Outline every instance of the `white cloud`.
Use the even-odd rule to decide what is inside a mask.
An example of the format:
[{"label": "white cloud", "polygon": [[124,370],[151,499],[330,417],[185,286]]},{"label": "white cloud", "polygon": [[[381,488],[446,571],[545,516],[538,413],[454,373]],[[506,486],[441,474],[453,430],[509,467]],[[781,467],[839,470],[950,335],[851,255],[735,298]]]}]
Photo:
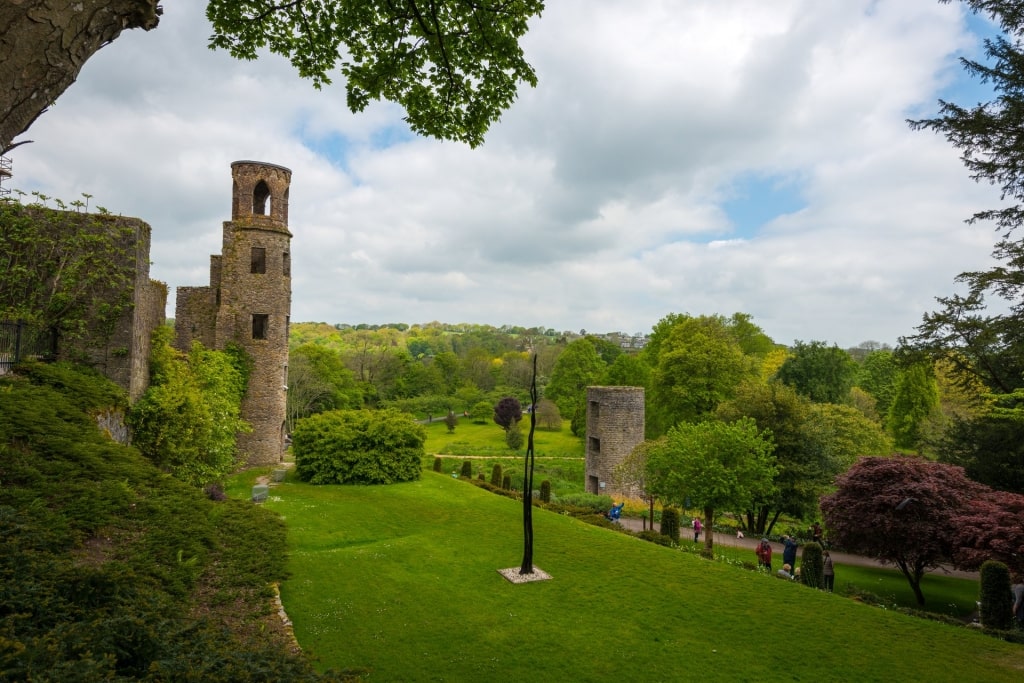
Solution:
[{"label": "white cloud", "polygon": [[[642,331],[670,312],[749,314],[777,341],[826,340],[845,346],[871,339],[892,343],[914,329],[937,296],[950,293],[956,273],[986,265],[994,234],[962,220],[999,200],[992,188],[973,185],[944,139],[909,129],[904,119],[933,114],[939,91],[961,76],[955,56],[979,49],[957,5],[925,0],[687,1],[559,0],[534,21],[524,47],[540,78],[537,89],[526,89],[479,149],[411,136],[396,106],[378,103],[359,115],[348,113],[340,85],[316,91],[277,56],[244,63],[205,48],[208,31],[199,3],[174,3],[152,33],[128,32],[87,63],[77,83],[29,131],[35,142],[14,151],[16,185],[71,200],[86,192],[115,213],[139,216],[154,226],[153,275],[174,287],[206,284],[210,254],[220,251],[221,222],[230,217],[230,162],[241,159],[265,160],[292,168],[293,320],[336,322],[440,321],[538,325],[567,329]],[[724,204],[737,199],[737,182],[749,177],[785,179],[801,209],[777,215],[754,233],[737,234]]]}]

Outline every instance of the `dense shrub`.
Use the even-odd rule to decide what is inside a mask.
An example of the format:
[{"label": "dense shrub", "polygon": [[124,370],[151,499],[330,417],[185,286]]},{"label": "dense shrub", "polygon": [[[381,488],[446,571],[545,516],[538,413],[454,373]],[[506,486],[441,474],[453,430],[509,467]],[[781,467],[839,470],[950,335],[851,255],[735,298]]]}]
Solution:
[{"label": "dense shrub", "polygon": [[470,411],[470,419],[475,424],[487,424],[493,414],[494,407],[488,401],[479,401],[473,405]]},{"label": "dense shrub", "polygon": [[502,481],[502,488],[506,490],[512,490],[512,479],[510,474],[504,474]]},{"label": "dense shrub", "polygon": [[573,507],[584,508],[596,513],[602,514],[608,511],[614,503],[611,496],[586,493],[560,495],[559,504],[566,507]]},{"label": "dense shrub", "polygon": [[433,464],[433,472],[441,472],[443,464],[443,459],[440,457],[435,457]]},{"label": "dense shrub", "polygon": [[470,478],[472,477],[472,464],[470,460],[465,460],[462,464],[460,474],[461,477]]},{"label": "dense shrub", "polygon": [[393,409],[378,410],[343,410],[321,413],[299,420],[292,436],[296,475],[300,480],[316,484],[386,484],[419,479],[424,452],[425,429],[405,414]]},{"label": "dense shrub", "polygon": [[678,509],[673,507],[668,507],[663,509],[661,517],[661,534],[666,536],[674,541],[678,541],[680,529],[680,513]]},{"label": "dense shrub", "polygon": [[500,486],[502,481],[502,466],[496,463],[492,466],[492,470],[490,479],[490,483],[494,486]]},{"label": "dense shrub", "polygon": [[545,480],[541,482],[539,497],[542,502],[546,503],[550,503],[551,499],[551,485],[549,480]]},{"label": "dense shrub", "polygon": [[487,481],[483,472],[480,472],[477,477],[478,481]]},{"label": "dense shrub", "polygon": [[812,588],[822,588],[824,585],[824,565],[823,550],[821,545],[814,542],[810,542],[803,546],[801,557],[800,569],[801,575],[801,582]]},{"label": "dense shrub", "polygon": [[636,535],[641,539],[664,546],[673,546],[673,540],[667,536],[652,529],[639,532]]},{"label": "dense shrub", "polygon": [[154,332],[150,361],[152,384],[128,414],[133,444],[160,468],[193,485],[201,486],[224,477],[237,466],[236,435],[252,429],[240,416],[241,402],[246,390],[251,362],[242,350],[236,347],[225,351],[210,351],[197,342],[186,355],[170,347],[172,330],[163,325]]},{"label": "dense shrub", "polygon": [[507,429],[505,436],[506,445],[512,450],[518,450],[522,447],[524,439],[522,432],[518,425],[519,424],[514,424]]},{"label": "dense shrub", "polygon": [[[284,525],[277,515],[238,500],[210,501],[202,492],[164,474],[135,450],[110,440],[96,425],[93,401],[106,394],[120,396],[112,384],[90,372],[62,367],[34,372],[28,378],[0,378],[0,461],[3,472],[0,512],[0,679],[24,681],[193,680],[214,681],[282,680],[293,681],[337,680],[316,674],[304,658],[287,654],[285,642],[263,627],[269,614],[268,585],[284,578]],[[213,594],[231,608],[219,610],[204,601],[201,615],[193,607]]]},{"label": "dense shrub", "polygon": [[454,412],[450,410],[449,411],[444,419],[444,422],[447,428],[448,433],[454,433],[458,420]]},{"label": "dense shrub", "polygon": [[1013,597],[1011,591],[1011,581],[1008,566],[1001,562],[990,560],[981,564],[979,579],[980,623],[987,628],[1002,630],[1009,630],[1013,624],[1012,613]]}]

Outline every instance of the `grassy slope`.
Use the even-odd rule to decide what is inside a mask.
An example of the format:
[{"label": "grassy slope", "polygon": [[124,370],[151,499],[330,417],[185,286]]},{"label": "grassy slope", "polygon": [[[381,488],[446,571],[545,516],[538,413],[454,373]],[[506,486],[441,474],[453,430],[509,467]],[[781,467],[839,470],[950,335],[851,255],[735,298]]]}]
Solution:
[{"label": "grassy slope", "polygon": [[870,607],[720,563],[714,563],[540,510],[535,516],[535,563],[554,577],[549,581],[513,586],[495,570],[520,564],[522,553],[521,505],[439,474],[426,472],[420,482],[384,487],[312,487],[289,480],[276,489],[267,506],[281,513],[288,524],[291,578],[281,589],[300,644],[325,667],[370,669],[369,681],[608,680],[676,681],[691,678],[726,681],[797,680],[959,680],[1018,681],[1024,673],[1020,648],[970,631]]}]

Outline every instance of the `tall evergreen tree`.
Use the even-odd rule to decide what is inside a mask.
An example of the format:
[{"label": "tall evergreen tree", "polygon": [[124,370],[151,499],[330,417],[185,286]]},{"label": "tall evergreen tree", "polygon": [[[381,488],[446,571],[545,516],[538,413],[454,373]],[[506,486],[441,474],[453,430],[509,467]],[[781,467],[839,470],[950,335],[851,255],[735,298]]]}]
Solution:
[{"label": "tall evergreen tree", "polygon": [[918,448],[920,440],[922,424],[938,409],[939,404],[938,387],[930,369],[918,362],[899,375],[887,418],[888,425],[897,447],[908,449]]},{"label": "tall evergreen tree", "polygon": [[[961,273],[956,280],[966,286],[966,293],[937,298],[941,310],[926,315],[916,334],[901,340],[902,352],[918,353],[946,361],[965,386],[980,379],[993,394],[1003,396],[1002,404],[1009,412],[995,412],[964,420],[954,420],[954,433],[946,441],[959,447],[938,454],[943,459],[959,462],[970,471],[1003,472],[988,482],[1000,487],[1000,481],[1020,481],[1018,448],[997,446],[999,442],[1010,445],[1024,441],[1024,419],[1017,419],[1024,401],[1024,343],[1024,248],[1019,229],[1024,222],[1024,31],[1024,4],[1019,0],[963,0],[973,11],[989,16],[1002,33],[985,41],[984,61],[960,59],[967,73],[992,87],[993,99],[968,107],[940,99],[938,116],[909,122],[914,129],[937,131],[961,152],[961,159],[973,179],[1000,187],[1004,205],[975,213],[968,222],[991,222],[998,234],[993,254],[998,264],[987,270]],[[976,448],[969,436],[986,423],[992,428],[998,423],[1000,438],[989,445],[994,448]]]}]

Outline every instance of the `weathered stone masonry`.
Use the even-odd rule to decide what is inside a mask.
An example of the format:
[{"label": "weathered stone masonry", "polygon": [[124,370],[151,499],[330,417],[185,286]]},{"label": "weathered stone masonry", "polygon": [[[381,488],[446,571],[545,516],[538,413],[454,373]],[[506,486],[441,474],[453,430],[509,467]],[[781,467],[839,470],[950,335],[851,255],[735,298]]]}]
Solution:
[{"label": "weathered stone masonry", "polygon": [[232,342],[242,347],[255,362],[242,406],[242,417],[253,426],[252,433],[239,435],[239,451],[250,466],[278,463],[284,454],[289,322],[291,294],[290,234],[287,223],[291,170],[277,165],[252,161],[237,161],[232,164],[233,191],[231,220],[223,223],[222,254],[210,256],[210,287],[178,287],[175,317],[176,347],[186,351],[195,339],[209,348],[222,349]]},{"label": "weathered stone masonry", "polygon": [[[127,391],[132,402],[142,396],[149,384],[149,357],[152,331],[164,323],[167,289],[164,283],[149,279],[151,226],[136,218],[106,216],[98,217],[82,213],[80,230],[89,230],[91,225],[104,226],[115,234],[119,234],[125,257],[121,265],[129,276],[132,302],[116,323],[109,338],[99,330],[91,329],[83,338],[60,343],[58,357],[90,365]],[[99,301],[117,299],[115,292],[100,293],[96,294]]]},{"label": "weathered stone masonry", "polygon": [[613,469],[626,458],[638,444],[643,443],[645,416],[644,389],[640,387],[587,387],[586,460],[585,469],[586,491],[590,493],[613,495],[637,495],[637,492],[623,491],[615,485]]}]

